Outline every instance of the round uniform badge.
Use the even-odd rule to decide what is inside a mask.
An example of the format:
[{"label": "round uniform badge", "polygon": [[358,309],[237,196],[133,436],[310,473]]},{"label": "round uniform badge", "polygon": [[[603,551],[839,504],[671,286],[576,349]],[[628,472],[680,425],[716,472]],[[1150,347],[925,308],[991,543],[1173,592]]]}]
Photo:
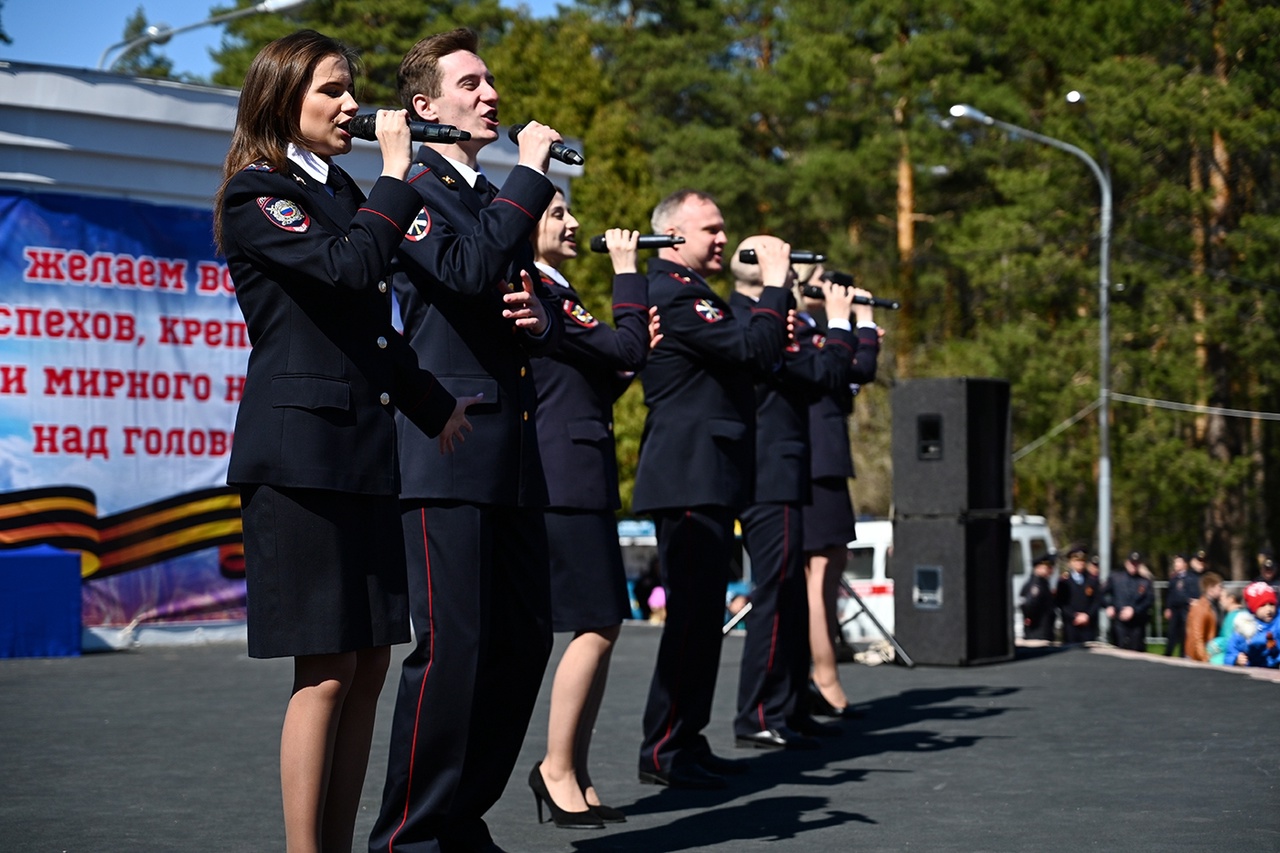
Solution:
[{"label": "round uniform badge", "polygon": [[310,218],[304,211],[293,202],[286,199],[263,197],[257,199],[260,208],[271,222],[281,229],[296,233],[304,233],[310,228]]},{"label": "round uniform badge", "polygon": [[579,325],[585,328],[593,328],[598,325],[598,321],[582,304],[566,300],[562,302],[564,312]]},{"label": "round uniform badge", "polygon": [[714,323],[720,321],[724,316],[724,312],[709,299],[700,299],[694,304],[694,309],[703,320],[709,323]]},{"label": "round uniform badge", "polygon": [[405,235],[407,240],[414,242],[418,242],[425,238],[430,232],[431,228],[431,219],[429,214],[425,207],[422,208],[409,227]]},{"label": "round uniform badge", "polygon": [[820,349],[824,347],[826,342],[826,336],[819,334],[815,334],[811,339],[814,346]]}]

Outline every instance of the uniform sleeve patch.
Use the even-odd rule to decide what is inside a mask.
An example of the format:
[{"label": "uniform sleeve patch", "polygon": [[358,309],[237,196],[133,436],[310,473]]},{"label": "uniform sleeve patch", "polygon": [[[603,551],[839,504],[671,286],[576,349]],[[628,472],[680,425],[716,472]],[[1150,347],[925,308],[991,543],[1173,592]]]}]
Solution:
[{"label": "uniform sleeve patch", "polygon": [[708,323],[715,323],[721,321],[724,316],[723,310],[715,305],[710,299],[700,299],[694,305],[694,309],[701,318]]},{"label": "uniform sleeve patch", "polygon": [[431,219],[429,214],[424,206],[419,212],[409,227],[406,233],[406,239],[413,242],[417,242],[422,240],[430,233],[431,227]]},{"label": "uniform sleeve patch", "polygon": [[284,230],[296,233],[304,233],[310,228],[310,217],[298,206],[290,200],[270,197],[258,197],[257,203],[268,219],[275,225]]},{"label": "uniform sleeve patch", "polygon": [[564,312],[575,322],[579,325],[585,328],[593,328],[598,325],[599,321],[580,303],[569,301],[562,302]]}]

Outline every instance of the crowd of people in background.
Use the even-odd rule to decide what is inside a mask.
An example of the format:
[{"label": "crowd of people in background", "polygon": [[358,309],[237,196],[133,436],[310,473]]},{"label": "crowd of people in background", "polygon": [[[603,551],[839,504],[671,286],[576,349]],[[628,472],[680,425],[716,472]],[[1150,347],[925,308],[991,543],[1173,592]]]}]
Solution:
[{"label": "crowd of people in background", "polygon": [[1141,652],[1148,651],[1148,635],[1158,607],[1164,628],[1163,654],[1215,665],[1280,668],[1277,609],[1280,586],[1276,563],[1269,548],[1258,552],[1256,574],[1249,582],[1231,582],[1208,568],[1208,555],[1203,548],[1171,557],[1162,601],[1156,578],[1140,550],[1127,553],[1122,568],[1101,579],[1097,557],[1089,558],[1085,543],[1074,543],[1065,553],[1065,567],[1053,584],[1060,556],[1046,553],[1036,558],[1032,576],[1022,587],[1019,600],[1024,639],[1078,643],[1103,639],[1100,616],[1106,614],[1106,640],[1119,648]]}]

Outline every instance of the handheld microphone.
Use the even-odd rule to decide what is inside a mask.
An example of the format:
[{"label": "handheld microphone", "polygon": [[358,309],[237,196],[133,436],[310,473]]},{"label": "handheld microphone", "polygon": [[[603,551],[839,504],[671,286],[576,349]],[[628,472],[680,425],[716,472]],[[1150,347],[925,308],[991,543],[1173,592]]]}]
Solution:
[{"label": "handheld microphone", "polygon": [[[561,142],[552,142],[550,149],[550,157],[570,165],[582,165],[584,161],[583,157],[575,150],[568,147]],[[518,145],[518,135],[525,128],[526,124],[522,123],[513,126],[509,129],[508,136],[510,140]]]},{"label": "handheld microphone", "polygon": [[[901,307],[899,301],[874,297],[870,298],[859,295],[854,297],[853,301],[857,304],[871,305],[875,307],[896,310]],[[821,277],[823,280],[849,288],[853,288],[856,284],[851,274],[835,271],[825,271]],[[812,298],[823,299],[821,289],[814,287],[815,294],[810,292],[811,286],[807,285],[804,289],[804,295]]]},{"label": "handheld microphone", "polygon": [[[471,136],[469,132],[461,130],[452,125],[436,124],[412,120],[408,120],[411,138],[417,142],[453,143],[470,140]],[[352,137],[376,142],[376,114],[355,115],[344,127]]]},{"label": "handheld microphone", "polygon": [[[652,235],[640,235],[637,239],[637,249],[657,249],[669,247],[686,242],[684,237],[675,235],[656,234]],[[596,235],[591,238],[590,247],[593,252],[603,253],[608,252],[605,235]]]},{"label": "handheld microphone", "polygon": [[[802,251],[794,250],[790,252],[790,263],[821,263],[826,260],[826,256],[820,252]],[[758,263],[756,251],[752,249],[744,249],[739,252],[739,259],[742,263],[749,264],[754,264]]]}]

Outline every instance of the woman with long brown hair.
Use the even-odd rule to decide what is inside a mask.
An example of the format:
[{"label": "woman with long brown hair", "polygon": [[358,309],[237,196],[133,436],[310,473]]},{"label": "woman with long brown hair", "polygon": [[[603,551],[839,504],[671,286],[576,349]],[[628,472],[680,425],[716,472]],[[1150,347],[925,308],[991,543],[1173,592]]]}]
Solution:
[{"label": "woman with long brown hair", "polygon": [[294,657],[294,681],[281,736],[281,779],[287,848],[291,851],[350,851],[376,710],[393,643],[409,640],[407,585],[398,506],[399,477],[394,414],[398,407],[448,451],[468,427],[464,410],[475,398],[454,399],[417,361],[391,323],[390,289],[384,280],[394,254],[422,207],[419,197],[403,180],[410,165],[411,142],[404,111],[378,111],[376,126],[384,167],[368,198],[332,160],[352,149],[347,124],[359,108],[352,94],[356,56],[341,43],[313,31],[300,31],[263,47],[247,73],[215,210],[215,239],[225,257],[253,347],[244,380],[227,480],[241,490],[245,546],[250,657]]}]

